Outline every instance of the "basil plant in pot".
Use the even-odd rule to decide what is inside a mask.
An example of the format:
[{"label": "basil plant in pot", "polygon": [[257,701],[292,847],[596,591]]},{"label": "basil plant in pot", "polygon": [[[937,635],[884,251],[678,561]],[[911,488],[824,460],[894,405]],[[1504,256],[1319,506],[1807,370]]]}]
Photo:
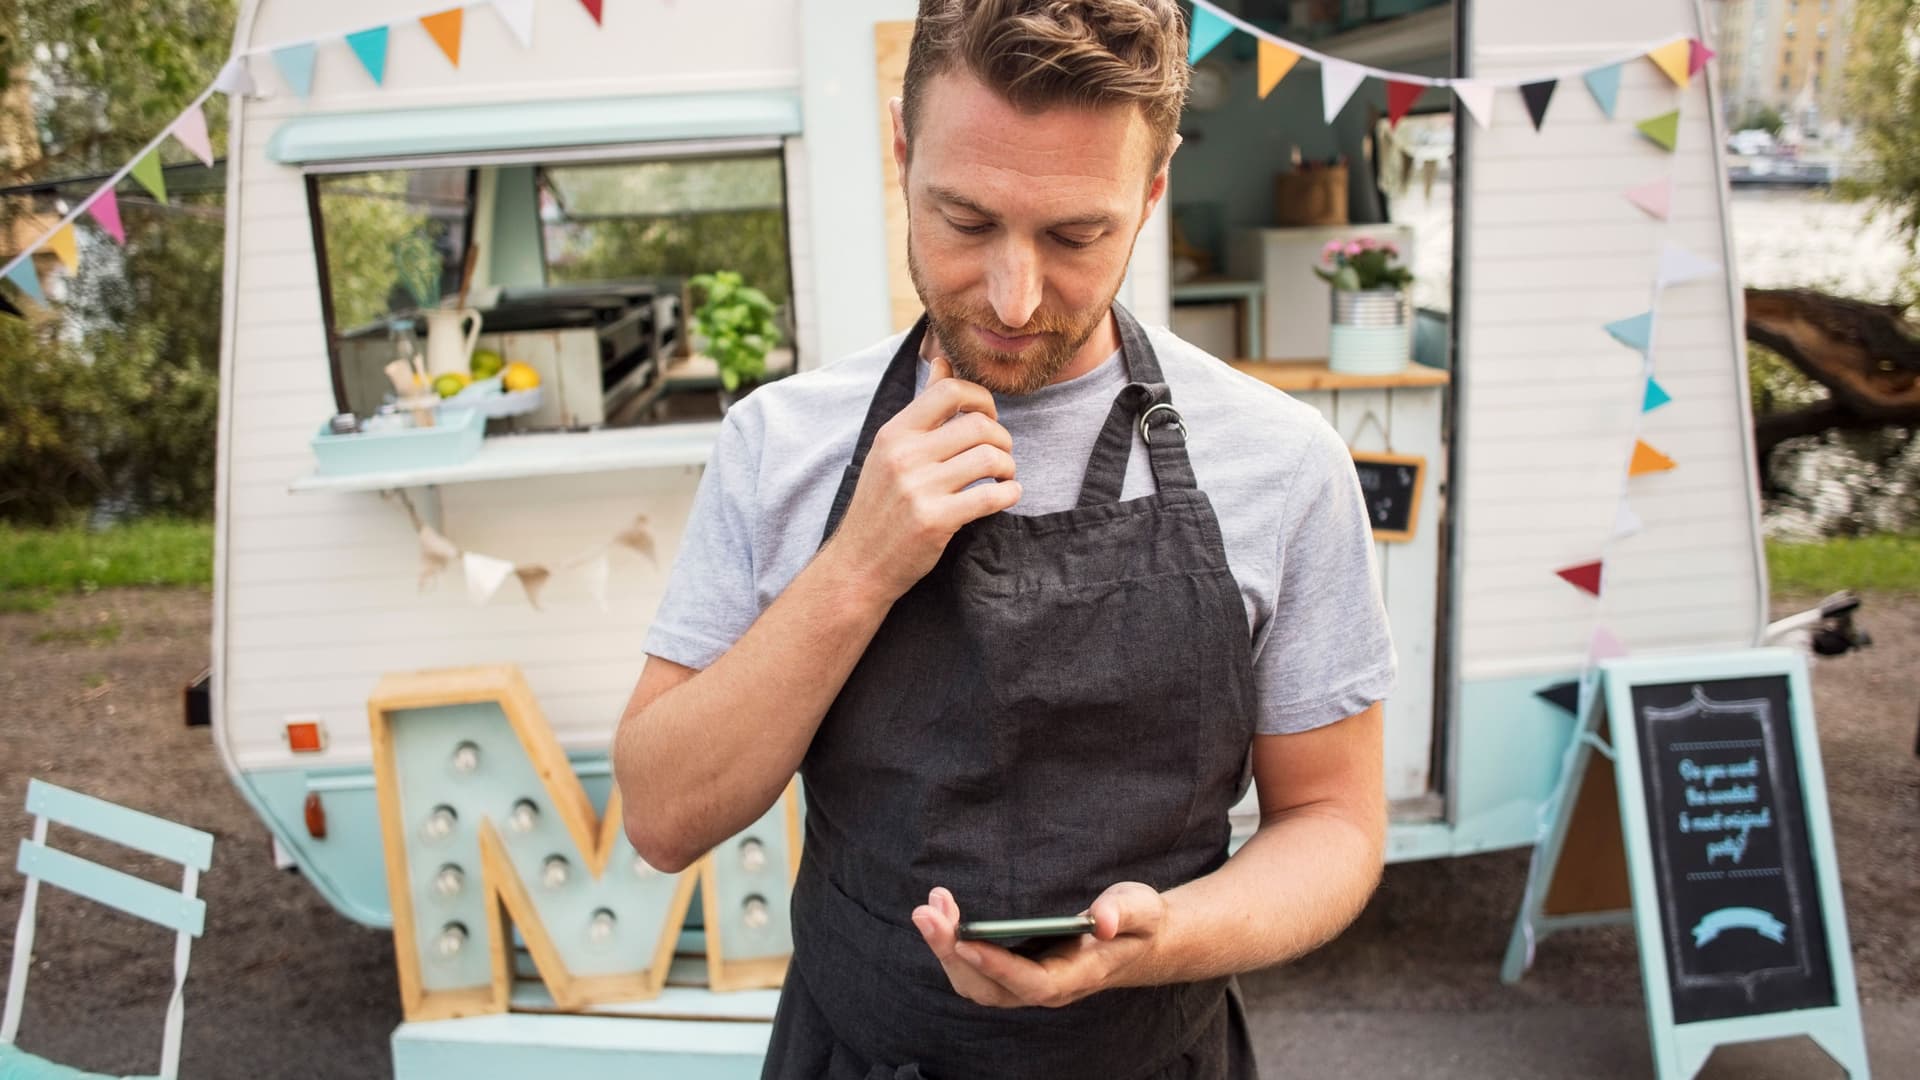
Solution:
[{"label": "basil plant in pot", "polygon": [[703,343],[700,348],[715,361],[722,386],[721,399],[723,411],[765,376],[767,354],[781,342],[774,303],[762,291],[746,284],[740,273],[722,270],[693,276],[688,284],[703,297],[693,313],[692,331]]},{"label": "basil plant in pot", "polygon": [[1414,276],[1405,266],[1398,265],[1399,249],[1391,243],[1365,236],[1352,239],[1329,241],[1314,272],[1331,285],[1331,319],[1328,360],[1330,370],[1350,374],[1389,374],[1406,368],[1411,359],[1412,320],[1406,288]]}]

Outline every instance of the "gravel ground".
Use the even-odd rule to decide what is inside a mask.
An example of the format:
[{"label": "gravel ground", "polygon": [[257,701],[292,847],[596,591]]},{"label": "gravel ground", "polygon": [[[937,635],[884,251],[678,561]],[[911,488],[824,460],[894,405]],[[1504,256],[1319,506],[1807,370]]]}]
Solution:
[{"label": "gravel ground", "polygon": [[[206,662],[210,615],[207,596],[193,591],[116,590],[62,601],[50,612],[0,616],[0,848],[29,830],[21,805],[27,777],[39,777],[208,829],[216,835],[216,857],[201,891],[210,904],[207,935],[194,950],[182,1075],[189,1077],[375,1077],[388,1075],[387,1036],[400,1020],[389,936],[353,925],[332,911],[298,875],[272,869],[267,836],[222,773],[206,731],[182,726],[180,689]],[[1614,1075],[1648,1068],[1637,959],[1625,928],[1570,932],[1543,941],[1534,970],[1517,988],[1500,984],[1497,969],[1524,883],[1526,852],[1393,866],[1363,917],[1340,940],[1297,963],[1243,979],[1256,1038],[1270,1074],[1375,1076]],[[1913,1032],[1920,1026],[1920,843],[1920,759],[1913,754],[1920,702],[1920,598],[1869,597],[1860,618],[1877,642],[1864,654],[1819,665],[1814,686],[1857,973],[1880,1071],[1918,1060]],[[159,929],[46,889],[21,1042],[26,1048],[87,1068],[120,1072],[154,1068],[170,979],[171,941]],[[1808,1075],[1812,1057],[1752,1053],[1718,1057],[1705,1075]],[[8,861],[0,877],[0,969],[9,962],[22,885]],[[58,836],[61,843],[147,877],[161,864]],[[1774,605],[1781,613],[1809,605],[1811,597],[1783,597]]]}]

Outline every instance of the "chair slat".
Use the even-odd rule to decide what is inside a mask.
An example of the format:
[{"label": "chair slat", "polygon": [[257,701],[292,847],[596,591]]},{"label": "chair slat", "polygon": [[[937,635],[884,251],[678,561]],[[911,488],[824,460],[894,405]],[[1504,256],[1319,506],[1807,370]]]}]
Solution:
[{"label": "chair slat", "polygon": [[30,781],[26,806],[29,813],[171,861],[206,871],[210,865],[214,837],[209,833],[34,779]]},{"label": "chair slat", "polygon": [[23,841],[16,866],[20,873],[151,922],[198,937],[204,932],[205,901],[32,841]]}]

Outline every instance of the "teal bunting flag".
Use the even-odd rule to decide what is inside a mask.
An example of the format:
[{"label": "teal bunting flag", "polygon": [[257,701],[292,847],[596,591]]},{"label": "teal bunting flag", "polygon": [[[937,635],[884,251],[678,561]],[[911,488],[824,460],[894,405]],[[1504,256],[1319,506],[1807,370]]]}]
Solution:
[{"label": "teal bunting flag", "polygon": [[1615,64],[1588,72],[1584,76],[1586,84],[1605,115],[1610,119],[1614,118],[1621,78],[1622,65]]},{"label": "teal bunting flag", "polygon": [[1232,33],[1234,27],[1218,14],[1206,7],[1196,4],[1190,31],[1189,65],[1195,64]]},{"label": "teal bunting flag", "polygon": [[1671,397],[1657,381],[1651,377],[1647,380],[1643,405],[1643,412],[1650,412],[1670,402]]},{"label": "teal bunting flag", "polygon": [[7,279],[17,285],[26,296],[39,303],[47,303],[40,284],[37,271],[30,256],[21,260],[7,273]]},{"label": "teal bunting flag", "polygon": [[313,82],[316,47],[312,42],[276,49],[272,55],[280,74],[297,96],[304,99],[310,96]]},{"label": "teal bunting flag", "polygon": [[1629,318],[1623,319],[1607,324],[1605,328],[1610,335],[1623,344],[1644,354],[1649,347],[1654,313],[1650,311]]},{"label": "teal bunting flag", "polygon": [[347,35],[345,39],[377,85],[383,85],[388,48],[389,29],[382,26]]}]

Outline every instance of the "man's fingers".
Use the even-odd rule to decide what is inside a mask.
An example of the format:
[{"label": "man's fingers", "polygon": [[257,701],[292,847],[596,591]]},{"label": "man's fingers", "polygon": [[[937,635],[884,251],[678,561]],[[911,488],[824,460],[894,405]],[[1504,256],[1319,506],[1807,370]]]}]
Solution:
[{"label": "man's fingers", "polygon": [[1013,448],[1011,434],[995,420],[981,413],[965,412],[954,417],[940,427],[928,433],[914,448],[914,454],[919,460],[936,462],[945,461],[976,445],[991,445],[1011,454]]},{"label": "man's fingers", "polygon": [[1000,481],[1012,480],[1015,475],[1015,462],[1010,453],[996,446],[983,444],[974,446],[949,460],[932,467],[930,476],[939,491],[956,493],[979,480],[989,478]]},{"label": "man's fingers", "polygon": [[978,412],[997,420],[997,408],[992,395],[984,386],[955,377],[947,377],[928,384],[927,388],[888,423],[889,428],[896,425],[911,431],[932,431],[960,412]]},{"label": "man's fingers", "polygon": [[930,372],[927,385],[930,387],[938,382],[952,377],[952,367],[949,359],[944,355],[936,355],[930,361]]}]

